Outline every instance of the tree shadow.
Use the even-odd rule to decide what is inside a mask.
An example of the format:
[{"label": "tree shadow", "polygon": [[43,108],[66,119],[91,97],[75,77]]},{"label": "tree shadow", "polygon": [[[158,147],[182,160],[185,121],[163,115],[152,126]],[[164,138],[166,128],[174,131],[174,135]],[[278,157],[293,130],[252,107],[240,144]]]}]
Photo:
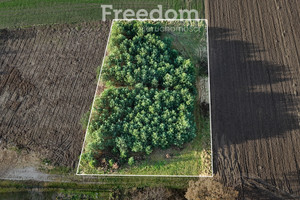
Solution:
[{"label": "tree shadow", "polygon": [[[279,136],[287,131],[294,130],[299,128],[299,124],[295,123],[297,121],[297,117],[291,113],[294,109],[296,105],[293,101],[288,100],[294,97],[290,94],[283,94],[272,91],[272,86],[289,80],[289,76],[285,73],[285,77],[283,74],[285,67],[259,60],[255,60],[254,55],[264,50],[259,49],[253,44],[241,41],[229,40],[228,35],[232,32],[228,29],[214,28],[210,28],[209,34],[214,36],[210,41],[210,75],[211,93],[212,115],[212,128],[215,138],[220,140],[221,136],[230,138],[232,143],[237,144],[250,140],[271,137]],[[283,123],[287,120],[293,123]]]},{"label": "tree shadow", "polygon": [[[284,138],[290,132],[300,129],[298,119],[295,110],[299,104],[294,100],[297,95],[297,91],[288,91],[292,88],[286,88],[286,82],[291,82],[291,74],[294,73],[290,67],[288,72],[287,67],[266,61],[261,56],[265,50],[260,48],[256,45],[245,41],[233,40],[234,31],[229,29],[214,27],[209,27],[209,56],[210,78],[211,106],[211,110],[214,165],[214,174],[221,174],[221,179],[225,182],[233,185],[244,181],[240,178],[250,173],[247,166],[243,166],[249,151],[256,153],[256,151],[246,144],[252,141],[263,141],[267,143],[273,139]],[[259,157],[260,160],[269,158]],[[287,91],[284,93],[279,91]],[[249,149],[241,149],[245,147]]]}]

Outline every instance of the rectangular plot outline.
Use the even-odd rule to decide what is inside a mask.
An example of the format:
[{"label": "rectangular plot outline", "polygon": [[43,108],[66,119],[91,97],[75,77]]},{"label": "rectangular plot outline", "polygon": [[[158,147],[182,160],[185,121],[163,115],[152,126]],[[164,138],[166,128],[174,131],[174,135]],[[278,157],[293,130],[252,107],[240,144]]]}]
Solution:
[{"label": "rectangular plot outline", "polygon": [[213,162],[213,158],[212,129],[211,100],[210,68],[209,53],[209,45],[208,30],[209,28],[207,19],[113,19],[111,24],[108,38],[104,54],[100,71],[95,92],[91,109],[87,127],[89,127],[89,125],[92,113],[92,109],[93,109],[98,87],[100,82],[102,71],[103,66],[107,51],[108,45],[110,39],[112,27],[114,22],[117,21],[133,21],[137,20],[142,21],[205,21],[207,27],[206,31],[207,49],[208,73],[208,79],[209,101],[209,105],[210,131],[211,153],[211,171],[212,171],[210,176],[202,175],[137,175],[127,174],[129,175],[123,174],[78,174],[81,161],[81,157],[84,150],[87,134],[87,128],[86,130],[81,152],[75,176],[76,175],[81,176],[88,176],[119,177],[172,177],[193,178],[197,177],[206,178],[212,178],[214,174]]}]

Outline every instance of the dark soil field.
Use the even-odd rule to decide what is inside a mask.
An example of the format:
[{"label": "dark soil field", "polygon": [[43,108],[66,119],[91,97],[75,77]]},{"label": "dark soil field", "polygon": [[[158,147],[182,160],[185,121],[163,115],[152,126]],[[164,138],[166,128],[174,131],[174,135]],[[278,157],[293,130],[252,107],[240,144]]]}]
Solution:
[{"label": "dark soil field", "polygon": [[54,164],[75,167],[79,157],[84,137],[84,133],[80,124],[80,119],[83,114],[88,111],[93,99],[96,86],[96,67],[101,65],[111,22],[86,23],[69,25],[38,26],[30,28],[20,29],[0,30],[0,138],[2,147],[13,146],[21,150],[33,151],[40,154],[40,158],[46,158]]},{"label": "dark soil field", "polygon": [[300,48],[300,1],[294,0],[285,1],[275,0],[262,1],[258,0],[209,0],[206,4],[206,13],[209,23],[209,46],[211,85],[214,170],[226,184],[237,186],[241,189],[240,198],[263,199],[300,199],[300,131],[299,127],[300,111],[300,68],[299,64]]}]

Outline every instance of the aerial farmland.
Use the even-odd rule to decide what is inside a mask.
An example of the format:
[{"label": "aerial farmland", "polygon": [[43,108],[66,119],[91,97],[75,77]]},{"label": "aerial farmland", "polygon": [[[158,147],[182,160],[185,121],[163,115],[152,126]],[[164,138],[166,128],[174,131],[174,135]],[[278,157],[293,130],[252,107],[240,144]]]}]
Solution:
[{"label": "aerial farmland", "polygon": [[[189,0],[145,1],[139,0],[115,1],[74,1],[56,0],[38,1],[9,0],[0,2],[0,199],[220,199],[300,199],[300,193],[300,86],[300,64],[299,60],[300,16],[299,1],[260,0],[207,0],[203,1]],[[142,32],[136,27],[163,26],[160,22],[135,20],[121,25],[111,33],[117,12],[120,19],[130,15],[133,20],[138,15],[149,17],[173,17],[175,22],[181,17],[180,13],[185,12],[184,18],[203,19],[204,35],[192,33],[172,31]],[[156,68],[154,62],[163,63]],[[152,53],[156,48],[161,54]],[[186,21],[188,27],[195,26]],[[106,11],[106,21],[102,20]],[[140,48],[136,52],[133,47]]]}]

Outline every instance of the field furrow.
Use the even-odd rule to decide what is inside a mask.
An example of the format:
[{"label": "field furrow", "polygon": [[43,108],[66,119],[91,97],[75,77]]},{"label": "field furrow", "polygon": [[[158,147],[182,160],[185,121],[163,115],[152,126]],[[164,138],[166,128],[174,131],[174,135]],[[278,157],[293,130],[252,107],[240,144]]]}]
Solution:
[{"label": "field furrow", "polygon": [[0,41],[0,85],[1,101],[0,134],[1,145],[11,145],[39,153],[41,158],[46,158],[55,163],[75,167],[79,157],[84,134],[80,124],[80,117],[88,110],[93,98],[96,81],[95,73],[97,66],[101,65],[110,26],[110,22],[92,22],[70,25],[54,25],[47,27],[41,26],[22,29],[1,30]]},{"label": "field furrow", "polygon": [[300,181],[299,170],[300,154],[299,148],[300,144],[299,107],[300,103],[299,92],[299,52],[297,47],[299,43],[299,6],[297,1],[269,1],[211,0],[206,3],[209,25],[211,84],[212,108],[212,121],[215,173],[219,175],[227,185],[238,185],[242,188],[240,198],[259,198],[263,197],[278,198],[291,198],[300,196],[299,189]]}]

